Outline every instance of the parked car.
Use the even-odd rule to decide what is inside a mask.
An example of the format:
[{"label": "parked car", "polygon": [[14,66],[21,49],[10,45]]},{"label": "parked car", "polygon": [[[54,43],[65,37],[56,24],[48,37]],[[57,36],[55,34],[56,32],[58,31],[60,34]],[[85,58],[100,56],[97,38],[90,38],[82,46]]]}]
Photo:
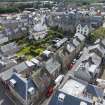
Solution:
[{"label": "parked car", "polygon": [[77,60],[80,58],[83,53],[82,50],[76,57]]},{"label": "parked car", "polygon": [[75,64],[77,61],[77,59],[73,59],[72,64]]},{"label": "parked car", "polygon": [[46,96],[49,97],[52,95],[54,87],[54,85],[50,85],[48,88],[48,90]]},{"label": "parked car", "polygon": [[60,74],[62,75],[60,75],[55,79],[55,83],[56,85],[60,85],[64,78],[64,75]]}]

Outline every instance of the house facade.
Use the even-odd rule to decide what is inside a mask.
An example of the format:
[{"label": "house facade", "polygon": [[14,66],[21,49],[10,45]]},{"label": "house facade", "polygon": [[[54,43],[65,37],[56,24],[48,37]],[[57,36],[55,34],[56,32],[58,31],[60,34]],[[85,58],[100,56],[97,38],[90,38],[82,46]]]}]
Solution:
[{"label": "house facade", "polygon": [[[73,38],[74,39],[70,39],[72,40],[68,42],[63,49],[64,50],[60,50],[58,54],[60,62],[61,62],[63,68],[64,67],[66,69],[68,69],[70,64],[71,64],[72,61],[82,49],[84,46],[86,38],[86,36],[78,32],[79,33],[76,33]],[[88,35],[87,36],[88,38]]]},{"label": "house facade", "polygon": [[76,33],[79,33],[86,36],[89,34],[89,27],[87,25],[83,26],[80,24],[78,24],[76,28]]}]

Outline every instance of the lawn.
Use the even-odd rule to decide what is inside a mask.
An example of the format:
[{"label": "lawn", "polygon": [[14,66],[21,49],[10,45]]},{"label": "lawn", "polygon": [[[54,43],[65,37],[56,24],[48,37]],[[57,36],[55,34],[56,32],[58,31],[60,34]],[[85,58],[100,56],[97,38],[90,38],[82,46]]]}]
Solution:
[{"label": "lawn", "polygon": [[17,53],[18,58],[19,57],[24,55],[28,60],[32,59],[34,57],[41,55],[42,53],[45,49],[43,48],[37,48],[35,49],[30,46],[29,47],[25,46],[27,47],[23,48],[18,52]]},{"label": "lawn", "polygon": [[24,56],[29,60],[33,58],[34,57],[41,55],[42,53],[46,48],[45,44],[46,45],[45,43],[38,42],[32,43],[32,41],[30,41],[25,38],[23,39],[22,39],[18,41],[17,42],[18,45],[21,46],[21,50],[15,54],[19,57],[22,56]]},{"label": "lawn", "polygon": [[40,48],[33,46],[35,45],[31,45],[29,46],[28,44],[28,47],[26,43],[26,46],[22,48],[18,53],[17,51],[17,56],[19,57],[24,55],[28,60],[33,59],[31,58],[41,55],[39,54],[43,54],[42,53],[45,49],[42,47],[38,47]]}]

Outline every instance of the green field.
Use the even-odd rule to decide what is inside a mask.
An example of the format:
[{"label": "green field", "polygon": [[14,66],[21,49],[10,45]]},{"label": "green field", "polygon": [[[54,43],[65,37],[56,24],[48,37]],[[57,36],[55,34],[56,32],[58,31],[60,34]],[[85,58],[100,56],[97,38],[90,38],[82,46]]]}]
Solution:
[{"label": "green field", "polygon": [[[38,0],[0,0],[0,2],[27,2],[27,1],[38,1]],[[96,2],[101,0],[64,0],[68,2],[69,1],[69,2],[83,2],[86,1],[86,2]],[[51,1],[59,1],[59,0],[51,0]],[[40,1],[44,1],[44,0],[40,0]],[[46,1],[46,0],[45,0]]]}]

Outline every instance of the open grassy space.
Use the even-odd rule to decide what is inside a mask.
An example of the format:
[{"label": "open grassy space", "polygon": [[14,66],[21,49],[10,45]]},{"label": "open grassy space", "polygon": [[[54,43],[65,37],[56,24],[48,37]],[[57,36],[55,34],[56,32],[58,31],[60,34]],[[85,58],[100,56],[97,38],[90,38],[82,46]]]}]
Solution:
[{"label": "open grassy space", "polygon": [[34,57],[41,55],[46,48],[51,45],[52,38],[53,39],[56,37],[62,37],[63,35],[59,33],[52,30],[50,30],[49,32],[48,30],[48,35],[43,39],[41,39],[37,41],[33,40],[29,40],[28,38],[23,38],[19,40],[16,41],[16,42],[21,48],[21,50],[15,54],[19,57],[22,56],[24,56],[29,60],[33,58]]},{"label": "open grassy space", "polygon": [[[18,56],[23,56],[24,55],[28,60],[33,59],[31,58],[41,55],[39,54],[43,54],[41,53],[46,49],[44,47],[40,47],[38,44],[37,46],[33,43],[32,43],[26,39],[26,40],[22,40],[19,42],[17,42],[19,45],[20,46],[22,47],[20,51],[16,53],[17,56],[20,57]],[[23,41],[23,44],[22,42]],[[20,42],[21,42],[21,43],[20,43]]]}]

